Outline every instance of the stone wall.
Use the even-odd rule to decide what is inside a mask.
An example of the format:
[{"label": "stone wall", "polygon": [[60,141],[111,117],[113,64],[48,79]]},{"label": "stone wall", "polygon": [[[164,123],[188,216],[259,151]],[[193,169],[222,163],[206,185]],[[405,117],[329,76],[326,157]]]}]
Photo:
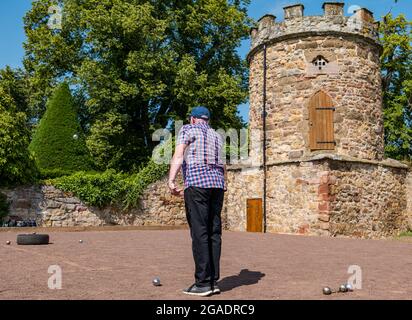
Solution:
[{"label": "stone wall", "polygon": [[[255,163],[260,164],[262,163],[262,150],[263,130],[262,126],[263,118],[262,120],[263,106],[263,81],[264,74],[263,69],[263,54],[261,51],[256,53],[250,63],[249,70],[250,68],[249,77],[249,99],[250,103],[249,116],[249,126],[251,132],[254,136],[251,141],[257,141],[258,148],[250,150],[250,157],[255,160]],[[271,107],[274,100],[269,98],[267,102],[267,108]],[[270,96],[270,90],[266,93]]]},{"label": "stone wall", "polygon": [[228,170],[228,189],[225,195],[225,201],[222,213],[224,228],[229,230],[238,231],[246,231],[246,213],[247,199],[256,198],[262,198],[263,186],[263,172],[258,168],[245,169],[237,168]]},{"label": "stone wall", "polygon": [[185,225],[186,221],[183,198],[174,197],[170,193],[166,184],[166,178],[149,186],[141,198],[139,206],[128,211],[124,211],[118,206],[108,206],[104,208],[96,208],[88,206],[80,200],[69,193],[66,193],[51,186],[40,186],[20,187],[16,189],[6,190],[0,190],[7,195],[11,205],[10,211],[13,218],[26,219],[36,219],[38,226],[54,227],[94,226],[115,225],[133,225],[137,226],[146,225]]},{"label": "stone wall", "polygon": [[269,232],[290,233],[306,234],[327,235],[328,224],[323,209],[325,200],[322,193],[322,184],[328,175],[328,166],[326,162],[294,162],[290,163],[270,166],[268,169],[267,202],[267,229]]},{"label": "stone wall", "polygon": [[[408,229],[408,221],[411,217],[412,176],[407,167],[399,163],[364,161],[353,159],[346,159],[327,154],[302,161],[284,161],[269,163],[267,171],[267,232],[332,236],[347,236],[367,238],[382,238],[394,236]],[[246,176],[242,170],[229,168],[226,212],[227,227],[232,230],[245,231],[247,222],[247,198],[263,198],[262,170]]]},{"label": "stone wall", "polygon": [[[349,236],[369,238],[380,238],[393,236],[408,229],[412,230],[412,172],[404,166],[380,162],[350,160],[324,155],[304,160],[268,163],[267,178],[267,232],[333,236]],[[51,186],[27,187],[1,191],[6,194],[11,202],[11,211],[14,218],[35,219],[38,225],[52,227],[121,225],[129,226],[156,225],[186,225],[186,219],[183,199],[171,196],[167,188],[165,179],[149,186],[142,197],[139,207],[125,212],[113,205],[102,209],[90,207],[69,193],[65,193]],[[222,215],[224,229],[236,231],[246,231],[247,211],[247,199],[263,198],[263,173],[261,168],[248,168],[232,166],[228,171],[228,190],[225,195],[225,201]]]},{"label": "stone wall", "polygon": [[21,187],[14,189],[0,189],[0,192],[6,195],[10,204],[10,215],[13,217],[20,218],[24,220],[37,220],[40,215],[42,210],[43,196],[39,187],[31,186],[26,187]]},{"label": "stone wall", "polygon": [[406,181],[408,170],[404,168],[400,168],[360,163],[334,161],[330,162],[330,173],[334,178],[334,183],[330,185],[329,193],[330,203],[329,209],[330,219],[330,235],[342,235],[369,238],[377,238],[394,236],[408,229],[407,198]]}]

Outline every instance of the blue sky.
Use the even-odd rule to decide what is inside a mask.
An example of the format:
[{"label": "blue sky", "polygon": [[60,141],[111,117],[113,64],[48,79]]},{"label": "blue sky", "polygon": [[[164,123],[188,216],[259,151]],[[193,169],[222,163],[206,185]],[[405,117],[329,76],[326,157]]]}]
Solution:
[{"label": "blue sky", "polygon": [[[23,54],[23,50],[22,45],[25,39],[23,27],[23,16],[31,7],[31,0],[0,0],[0,69],[8,65],[15,67],[20,67]],[[268,13],[274,14],[279,20],[283,20],[283,7],[290,4],[301,3],[305,5],[305,15],[318,15],[322,14],[322,5],[325,0],[302,0],[298,1],[288,0],[252,0],[249,9],[249,14],[252,18],[257,19]],[[397,4],[392,0],[346,0],[345,11],[348,15],[348,9],[354,5],[367,8],[372,11],[377,19],[390,11],[390,9],[395,16],[403,12],[411,21],[412,17],[412,0],[398,0]],[[246,56],[249,46],[249,41],[244,41],[239,49],[239,53],[243,56]],[[246,121],[248,118],[248,104],[239,107],[240,113]]]}]

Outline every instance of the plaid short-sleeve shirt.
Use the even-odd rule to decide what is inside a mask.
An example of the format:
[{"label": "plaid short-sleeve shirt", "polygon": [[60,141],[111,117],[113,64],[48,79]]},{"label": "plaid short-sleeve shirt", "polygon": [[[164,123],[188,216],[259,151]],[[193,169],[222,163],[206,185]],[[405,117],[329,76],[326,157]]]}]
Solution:
[{"label": "plaid short-sleeve shirt", "polygon": [[222,160],[222,150],[223,144],[221,136],[206,123],[201,123],[192,125],[186,125],[182,127],[178,135],[177,144],[185,144],[189,146],[186,149],[182,167],[185,189],[191,186],[203,188],[225,188],[224,173],[224,164]]}]

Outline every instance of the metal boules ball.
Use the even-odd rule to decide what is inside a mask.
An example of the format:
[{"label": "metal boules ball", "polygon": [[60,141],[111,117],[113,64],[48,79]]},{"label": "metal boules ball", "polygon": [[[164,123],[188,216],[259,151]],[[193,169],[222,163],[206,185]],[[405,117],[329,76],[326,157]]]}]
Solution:
[{"label": "metal boules ball", "polygon": [[79,243],[83,243],[83,240],[79,240]]},{"label": "metal boules ball", "polygon": [[347,285],[344,284],[340,285],[339,290],[339,292],[340,292],[344,293],[348,291],[346,286]]},{"label": "metal boules ball", "polygon": [[9,245],[11,244],[11,241],[6,241],[6,244]]},{"label": "metal boules ball", "polygon": [[346,284],[346,288],[348,292],[352,292],[353,290],[353,286],[350,284]]},{"label": "metal boules ball", "polygon": [[323,294],[326,295],[331,295],[332,294],[332,290],[328,287],[324,287],[323,290]]},{"label": "metal boules ball", "polygon": [[155,286],[161,286],[160,278],[157,277],[152,280],[152,284]]}]

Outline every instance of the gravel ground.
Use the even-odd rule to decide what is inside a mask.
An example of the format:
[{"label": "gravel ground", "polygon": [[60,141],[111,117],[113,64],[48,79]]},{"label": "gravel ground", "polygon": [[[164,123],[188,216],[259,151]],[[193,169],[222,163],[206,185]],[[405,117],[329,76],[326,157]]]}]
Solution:
[{"label": "gravel ground", "polygon": [[[192,283],[194,269],[188,230],[147,230],[60,232],[49,231],[51,244],[46,246],[19,246],[15,243],[17,234],[16,230],[0,233],[0,299],[194,299],[180,292]],[[224,232],[223,239],[221,293],[205,299],[363,299],[412,299],[412,242],[392,240],[366,240],[232,232]],[[350,293],[327,296],[322,295],[322,287],[327,286],[335,288],[349,279],[348,268],[351,264],[361,266],[363,288]],[[62,271],[62,290],[50,290],[47,285],[50,275],[48,269],[50,265],[59,265]],[[162,286],[154,287],[151,280],[157,276],[161,278]],[[12,243],[7,245],[9,239]]]}]

